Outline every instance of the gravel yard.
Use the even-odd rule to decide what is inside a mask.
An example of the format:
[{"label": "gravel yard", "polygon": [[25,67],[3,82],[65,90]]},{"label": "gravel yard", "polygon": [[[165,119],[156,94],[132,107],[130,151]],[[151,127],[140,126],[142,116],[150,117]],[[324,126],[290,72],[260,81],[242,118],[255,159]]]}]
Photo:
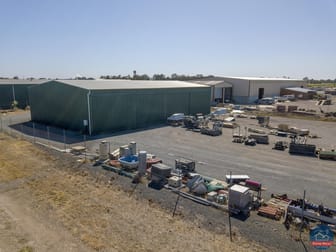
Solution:
[{"label": "gravel yard", "polygon": [[[262,183],[267,190],[262,194],[267,201],[272,193],[286,193],[292,198],[301,198],[306,189],[306,197],[312,202],[335,208],[336,204],[336,162],[317,159],[319,158],[290,155],[287,150],[283,151],[272,150],[273,144],[278,140],[290,142],[291,139],[270,135],[270,145],[246,146],[242,144],[232,143],[232,129],[224,128],[221,136],[213,137],[194,132],[181,127],[172,127],[163,125],[159,127],[129,132],[122,132],[117,134],[97,136],[91,138],[85,143],[90,153],[95,153],[99,148],[100,141],[105,140],[109,142],[111,151],[134,140],[139,150],[145,150],[156,155],[169,165],[174,166],[175,158],[182,157],[192,159],[197,162],[196,167],[197,171],[204,175],[221,179],[225,179],[225,175],[232,171],[233,174],[247,174],[253,179]],[[287,231],[281,223],[259,217],[254,213],[245,221],[233,219],[233,224],[237,231],[248,239],[253,240],[281,251],[289,251],[303,248],[301,243],[295,241],[299,233],[294,231]],[[319,138],[308,138],[306,143],[315,144],[318,148],[335,149],[336,137],[336,123],[313,120],[305,120],[283,117],[271,117],[270,125],[287,124],[294,127],[309,129],[312,134],[316,134]],[[193,203],[182,199],[179,210],[186,218],[196,215],[201,219],[203,224],[211,229],[223,227],[227,231],[227,222],[226,215],[216,210]],[[143,197],[158,203],[165,208],[169,209],[173,208],[175,196],[169,192],[161,191],[160,192],[141,186],[136,191]],[[238,118],[236,122],[241,126],[243,134],[246,127],[261,129],[269,133],[269,130],[258,126],[256,119]],[[64,143],[50,141],[52,145],[62,148]],[[309,247],[308,233],[302,235]],[[75,145],[85,145],[80,139]],[[46,138],[37,140],[47,143]],[[206,225],[209,221],[212,225]],[[328,251],[333,251],[333,247]]]}]

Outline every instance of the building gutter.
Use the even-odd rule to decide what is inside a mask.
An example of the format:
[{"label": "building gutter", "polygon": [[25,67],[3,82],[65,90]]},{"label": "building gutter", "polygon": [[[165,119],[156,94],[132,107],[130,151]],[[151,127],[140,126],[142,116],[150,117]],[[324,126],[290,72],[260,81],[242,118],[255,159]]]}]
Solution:
[{"label": "building gutter", "polygon": [[88,112],[88,122],[89,134],[90,136],[92,132],[91,123],[91,115],[90,104],[90,100],[91,90],[89,90],[87,94],[87,98]]}]

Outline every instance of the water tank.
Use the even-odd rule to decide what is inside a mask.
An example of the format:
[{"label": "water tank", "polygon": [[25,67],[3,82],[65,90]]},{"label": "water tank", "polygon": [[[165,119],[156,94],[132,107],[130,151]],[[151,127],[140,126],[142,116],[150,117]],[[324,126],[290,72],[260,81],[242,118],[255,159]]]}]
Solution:
[{"label": "water tank", "polygon": [[136,142],[132,141],[133,142],[130,142],[129,146],[131,153],[131,155],[136,155],[137,150],[136,149]]},{"label": "water tank", "polygon": [[125,153],[125,149],[128,148],[128,145],[123,145],[125,146],[120,146],[119,149],[119,153],[120,157],[126,156]]},{"label": "water tank", "polygon": [[100,145],[99,146],[99,158],[100,160],[104,160],[108,159],[109,155],[108,154],[108,143],[105,141],[101,141]]},{"label": "water tank", "polygon": [[142,175],[144,175],[146,173],[147,163],[146,165],[147,157],[147,152],[145,151],[140,151],[138,155],[138,162],[139,160],[138,168],[138,172]]},{"label": "water tank", "polygon": [[125,147],[127,148],[124,148],[124,156],[127,157],[131,156],[131,151],[129,147]]}]

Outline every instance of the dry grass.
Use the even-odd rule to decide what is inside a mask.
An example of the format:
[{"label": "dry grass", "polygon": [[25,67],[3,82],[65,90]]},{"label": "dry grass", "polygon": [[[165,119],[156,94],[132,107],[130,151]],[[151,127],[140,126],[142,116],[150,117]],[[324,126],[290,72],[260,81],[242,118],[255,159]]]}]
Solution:
[{"label": "dry grass", "polygon": [[197,220],[193,223],[187,222],[181,218],[172,218],[171,213],[168,213],[152,202],[134,198],[114,185],[109,186],[95,183],[84,173],[70,175],[62,171],[54,171],[52,176],[32,182],[28,185],[40,201],[48,202],[68,229],[86,244],[96,250],[109,249],[113,248],[118,251],[157,251],[198,251],[263,251],[262,247],[248,242],[238,235],[234,238],[237,243],[230,243],[227,234],[211,232],[201,229]]},{"label": "dry grass", "polygon": [[[0,134],[0,182],[6,182],[11,181],[16,179],[28,177],[32,175],[38,170],[44,167],[51,158],[45,158],[45,154],[40,150],[33,146],[31,143],[12,138],[4,134]],[[38,166],[36,163],[40,157],[44,157],[44,161],[43,163],[42,159]]]}]

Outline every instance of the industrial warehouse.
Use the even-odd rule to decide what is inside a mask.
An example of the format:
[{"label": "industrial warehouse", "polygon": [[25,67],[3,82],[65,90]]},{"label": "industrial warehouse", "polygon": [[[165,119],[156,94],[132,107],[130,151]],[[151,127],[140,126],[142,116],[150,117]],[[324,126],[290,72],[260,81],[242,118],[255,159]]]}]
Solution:
[{"label": "industrial warehouse", "polygon": [[100,132],[107,132],[143,128],[160,123],[165,122],[167,117],[173,113],[179,112],[186,114],[194,114],[199,113],[208,114],[210,111],[210,87],[202,85],[178,81],[148,81],[114,80],[54,80],[29,88],[29,94],[31,113],[31,117],[33,121],[52,125],[68,129],[86,131],[90,134]]},{"label": "industrial warehouse", "polygon": [[13,106],[13,102],[16,101],[17,103],[17,107],[24,109],[25,108],[29,105],[28,88],[31,86],[35,85],[40,84],[46,81],[47,80],[33,80],[11,79],[0,79],[0,109],[8,109],[12,107]]},{"label": "industrial warehouse", "polygon": [[305,81],[297,79],[281,78],[273,78],[251,77],[215,77],[208,80],[200,80],[195,82],[197,83],[207,85],[211,87],[211,101],[214,102],[224,103],[225,102],[233,102],[239,104],[249,104],[253,103],[257,100],[265,97],[280,96],[280,89],[291,87],[305,87],[306,85]]}]

